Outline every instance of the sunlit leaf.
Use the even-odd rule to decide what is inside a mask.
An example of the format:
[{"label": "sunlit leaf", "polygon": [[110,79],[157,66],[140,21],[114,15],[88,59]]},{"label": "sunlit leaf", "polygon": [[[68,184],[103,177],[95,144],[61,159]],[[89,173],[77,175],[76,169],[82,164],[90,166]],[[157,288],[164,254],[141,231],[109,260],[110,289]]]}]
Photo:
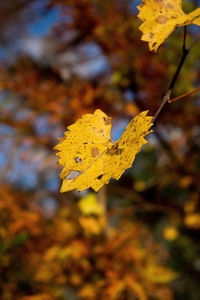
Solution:
[{"label": "sunlit leaf", "polygon": [[149,42],[149,46],[150,50],[156,51],[169,35],[173,32],[175,28],[191,24],[195,24],[200,26],[200,8],[198,8],[189,14],[185,14],[182,9],[182,0],[143,0],[142,3],[138,6],[139,12],[138,16],[144,23],[139,27],[143,34],[141,40]]},{"label": "sunlit leaf", "polygon": [[152,117],[147,116],[147,111],[142,112],[129,123],[122,136],[117,142],[113,143],[110,137],[111,123],[111,118],[107,117],[107,115],[100,110],[96,110],[94,114],[86,114],[72,125],[68,127],[64,138],[59,139],[60,143],[54,148],[60,152],[56,155],[60,156],[59,163],[64,167],[60,175],[63,180],[61,192],[69,191],[76,188],[81,191],[90,187],[97,191],[105,184],[109,182],[110,178],[119,179],[125,170],[131,167],[136,154],[140,151],[143,144],[148,143],[144,138],[150,131]]}]

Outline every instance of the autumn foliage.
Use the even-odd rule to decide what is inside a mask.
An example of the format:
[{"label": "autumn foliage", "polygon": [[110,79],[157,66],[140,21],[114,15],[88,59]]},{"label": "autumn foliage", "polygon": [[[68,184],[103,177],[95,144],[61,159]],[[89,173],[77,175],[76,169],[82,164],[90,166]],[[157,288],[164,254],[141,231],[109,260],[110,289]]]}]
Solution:
[{"label": "autumn foliage", "polygon": [[44,219],[41,214],[32,204],[23,193],[13,197],[16,192],[2,186],[1,193],[0,215],[1,223],[1,237],[4,241],[1,245],[1,291],[3,299],[13,299],[17,297],[21,299],[53,299],[62,298],[73,289],[77,292],[81,299],[123,299],[131,295],[136,295],[140,299],[147,299],[152,295],[160,296],[163,292],[167,299],[172,299],[171,293],[164,283],[175,277],[172,271],[163,268],[162,263],[166,256],[165,251],[153,241],[149,233],[138,223],[130,223],[119,225],[115,228],[107,228],[104,214],[84,214],[74,206],[60,208],[55,217]]},{"label": "autumn foliage", "polygon": [[[0,1],[0,171],[0,299],[5,300],[102,300],[106,299],[121,300],[200,300],[199,276],[200,182],[199,172],[200,168],[199,93],[194,94],[169,104],[166,95],[171,99],[193,90],[200,85],[199,50],[199,31],[200,9],[195,1],[139,1],[69,0],[27,1]],[[160,113],[155,116],[164,98],[165,104]],[[91,186],[97,193],[90,189],[78,192]]]}]

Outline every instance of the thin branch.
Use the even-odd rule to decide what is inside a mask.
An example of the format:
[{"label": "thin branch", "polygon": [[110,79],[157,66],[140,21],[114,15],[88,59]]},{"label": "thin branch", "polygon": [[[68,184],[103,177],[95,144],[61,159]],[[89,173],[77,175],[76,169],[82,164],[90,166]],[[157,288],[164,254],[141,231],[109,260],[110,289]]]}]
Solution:
[{"label": "thin branch", "polygon": [[[187,47],[186,49],[186,45],[187,29],[185,25],[184,30],[183,39],[182,56],[174,75],[170,83],[168,90],[164,96],[161,104],[154,116],[153,121],[154,124],[155,122],[165,107],[169,102],[172,91],[175,85],[180,72],[187,56],[189,52],[194,45],[196,41],[200,38],[200,34],[195,38],[193,42],[188,49]],[[173,165],[178,172],[180,173],[184,173],[183,167],[178,158],[175,154],[173,150],[170,146],[169,144],[159,131],[155,128],[154,127],[154,132],[161,145],[173,162]],[[144,108],[139,101],[138,102],[136,97],[136,99],[137,105],[143,110]]]},{"label": "thin branch", "polygon": [[170,88],[165,95],[164,94],[163,100],[156,113],[153,118],[152,123],[156,123],[155,122],[163,109],[170,99],[171,94],[172,90]]},{"label": "thin branch", "polygon": [[199,87],[195,89],[182,95],[177,97],[167,101],[169,102],[167,103],[172,103],[178,100],[190,95],[200,90],[200,87]]},{"label": "thin branch", "polygon": [[189,51],[188,49],[184,49],[181,59],[174,75],[169,86],[168,90],[165,95],[164,94],[163,100],[161,104],[153,118],[152,122],[155,123],[155,122],[158,118],[158,116],[159,116],[170,99],[171,94],[181,70],[186,58],[189,53]]},{"label": "thin branch", "polygon": [[152,122],[155,123],[155,122],[158,118],[165,107],[168,103],[169,102],[172,91],[176,83],[181,70],[186,59],[190,51],[195,44],[200,38],[200,33],[199,33],[188,48],[186,48],[186,37],[187,33],[186,26],[184,26],[183,43],[183,47],[182,56],[180,61],[178,65],[174,75],[169,86],[168,90],[165,95],[164,94],[163,100],[160,106],[155,114],[153,119]]},{"label": "thin branch", "polygon": [[173,77],[169,87],[169,90],[172,90],[174,87],[176,83],[178,77],[182,68],[186,58],[189,53],[189,50],[188,49],[184,49],[181,59],[181,60]]}]

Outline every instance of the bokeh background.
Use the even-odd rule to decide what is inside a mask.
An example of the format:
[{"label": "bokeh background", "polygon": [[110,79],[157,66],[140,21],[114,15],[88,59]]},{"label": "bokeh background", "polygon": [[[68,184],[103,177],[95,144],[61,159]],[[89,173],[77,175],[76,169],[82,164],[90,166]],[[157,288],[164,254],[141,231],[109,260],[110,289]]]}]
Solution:
[{"label": "bokeh background", "polygon": [[[80,300],[99,300],[103,299],[124,300],[172,300],[200,300],[200,294],[200,192],[200,127],[200,99],[198,93],[168,106],[156,123],[155,132],[148,136],[149,142],[137,156],[132,168],[126,171],[119,181],[113,180],[98,193],[88,190],[80,193],[76,191],[59,194],[60,182],[59,175],[61,168],[57,163],[54,147],[66,128],[85,113],[93,113],[98,107],[113,119],[112,137],[114,141],[118,139],[129,121],[142,110],[148,110],[152,116],[159,106],[175,70],[182,51],[183,28],[177,29],[156,53],[149,52],[147,43],[141,41],[140,22],[137,18],[137,5],[141,2],[129,0],[1,0],[0,5],[0,286],[0,299],[5,300]],[[199,41],[192,50],[184,65],[173,93],[175,97],[200,85],[200,46]],[[200,5],[199,1],[183,1],[184,12],[189,12]],[[196,26],[188,26],[187,44],[197,35],[200,29]]]}]

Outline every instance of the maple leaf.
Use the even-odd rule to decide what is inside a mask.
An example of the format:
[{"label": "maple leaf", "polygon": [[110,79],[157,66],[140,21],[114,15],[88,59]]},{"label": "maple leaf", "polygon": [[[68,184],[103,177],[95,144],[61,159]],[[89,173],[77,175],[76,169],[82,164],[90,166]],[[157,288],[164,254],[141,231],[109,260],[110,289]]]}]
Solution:
[{"label": "maple leaf", "polygon": [[173,31],[177,27],[179,27],[191,24],[195,24],[200,26],[200,8],[198,8],[189,14],[185,14],[182,9],[182,0],[142,0],[142,4],[138,6],[139,11],[138,17],[144,22],[139,28],[143,34],[141,40],[149,42],[149,46],[150,50],[154,50],[156,52],[158,48]]},{"label": "maple leaf", "polygon": [[97,192],[103,185],[108,183],[111,177],[115,179],[119,179],[126,169],[131,167],[136,154],[140,151],[143,144],[148,143],[144,138],[150,131],[152,117],[147,116],[147,111],[142,112],[129,123],[120,139],[117,142],[113,143],[110,136],[111,126],[111,118],[98,109],[92,114],[85,114],[81,119],[77,120],[74,124],[70,125],[65,133],[65,137],[58,139],[60,143],[53,148],[59,151],[57,154],[60,158],[59,163],[64,167],[60,175],[63,180],[61,188],[61,192],[69,191],[76,188],[80,191],[91,187]]}]

